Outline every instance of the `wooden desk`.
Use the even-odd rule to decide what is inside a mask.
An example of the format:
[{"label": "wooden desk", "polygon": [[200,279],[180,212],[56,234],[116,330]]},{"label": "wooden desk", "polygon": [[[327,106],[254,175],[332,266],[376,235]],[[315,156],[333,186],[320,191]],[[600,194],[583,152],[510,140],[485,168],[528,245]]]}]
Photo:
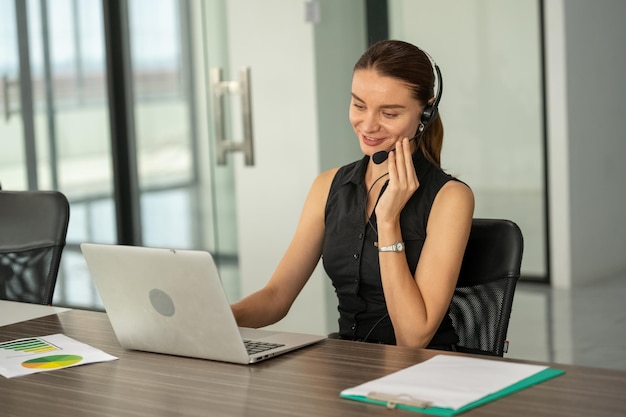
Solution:
[{"label": "wooden desk", "polygon": [[[62,333],[118,357],[117,361],[92,364],[10,379],[0,378],[0,416],[168,416],[331,416],[346,417],[423,415],[402,410],[388,410],[384,407],[339,398],[341,390],[401,369],[429,358],[442,352],[333,340],[326,340],[316,345],[250,366],[228,364],[210,361],[124,350],[119,346],[105,313],[73,310],[0,328],[0,342],[18,338]],[[462,414],[468,417],[491,416],[584,417],[622,416],[626,414],[626,372],[575,366],[552,365],[565,370],[566,374]]]}]

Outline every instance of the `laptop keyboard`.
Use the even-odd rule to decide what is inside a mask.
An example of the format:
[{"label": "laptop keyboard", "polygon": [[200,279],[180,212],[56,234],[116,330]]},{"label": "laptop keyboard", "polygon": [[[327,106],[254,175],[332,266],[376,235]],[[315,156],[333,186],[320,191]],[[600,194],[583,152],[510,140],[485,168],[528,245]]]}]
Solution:
[{"label": "laptop keyboard", "polygon": [[250,354],[254,354],[258,353],[279,347],[285,346],[283,344],[269,343],[250,340],[243,340],[248,353]]}]

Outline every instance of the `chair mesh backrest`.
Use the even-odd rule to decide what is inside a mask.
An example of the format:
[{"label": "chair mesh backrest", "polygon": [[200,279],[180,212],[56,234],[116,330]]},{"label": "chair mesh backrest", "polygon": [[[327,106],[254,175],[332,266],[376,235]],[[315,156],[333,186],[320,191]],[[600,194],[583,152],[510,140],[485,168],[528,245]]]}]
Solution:
[{"label": "chair mesh backrest", "polygon": [[51,304],[62,253],[64,247],[69,219],[69,205],[64,195],[53,191],[0,191],[0,299],[41,304]]},{"label": "chair mesh backrest", "polygon": [[40,248],[16,252],[0,253],[0,275],[4,281],[4,286],[0,287],[0,298],[7,300],[28,302],[41,304],[45,304],[44,300],[48,300],[51,296],[48,294],[49,288],[48,283],[56,281],[56,277],[58,270],[53,264],[57,252],[61,250],[57,245],[52,247]]},{"label": "chair mesh backrest", "polygon": [[503,356],[506,336],[516,284],[519,279],[523,246],[522,234],[516,224],[507,220],[483,219],[474,219],[459,278],[450,307],[450,314],[459,338],[458,346],[460,351],[497,356]]}]

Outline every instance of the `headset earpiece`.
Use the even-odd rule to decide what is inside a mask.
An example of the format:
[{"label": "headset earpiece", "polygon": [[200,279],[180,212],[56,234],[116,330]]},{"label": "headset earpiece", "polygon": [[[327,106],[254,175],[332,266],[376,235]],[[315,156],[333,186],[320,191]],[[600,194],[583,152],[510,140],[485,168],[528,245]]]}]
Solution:
[{"label": "headset earpiece", "polygon": [[436,119],[437,113],[437,109],[433,104],[429,103],[427,103],[422,113],[421,120],[421,125],[423,126],[428,125],[431,121]]},{"label": "headset earpiece", "polygon": [[438,114],[438,106],[441,99],[442,94],[443,90],[443,82],[441,72],[438,66],[430,56],[426,53],[433,67],[434,71],[435,79],[437,83],[437,89],[435,97],[432,103],[427,103],[424,108],[421,118],[421,123],[426,127],[437,118]]}]

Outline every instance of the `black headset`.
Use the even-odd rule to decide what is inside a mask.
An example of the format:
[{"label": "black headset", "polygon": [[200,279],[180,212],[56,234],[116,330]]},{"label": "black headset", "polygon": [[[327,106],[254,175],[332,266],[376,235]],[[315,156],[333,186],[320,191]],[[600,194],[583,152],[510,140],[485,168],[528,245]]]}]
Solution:
[{"label": "black headset", "polygon": [[[430,61],[433,68],[433,72],[435,76],[435,81],[437,85],[437,89],[434,101],[431,103],[426,103],[426,104],[422,113],[420,122],[425,128],[438,117],[438,106],[441,99],[442,94],[443,90],[443,81],[442,77],[441,72],[438,66],[429,54],[423,51]],[[422,131],[424,130],[422,127]]]}]

